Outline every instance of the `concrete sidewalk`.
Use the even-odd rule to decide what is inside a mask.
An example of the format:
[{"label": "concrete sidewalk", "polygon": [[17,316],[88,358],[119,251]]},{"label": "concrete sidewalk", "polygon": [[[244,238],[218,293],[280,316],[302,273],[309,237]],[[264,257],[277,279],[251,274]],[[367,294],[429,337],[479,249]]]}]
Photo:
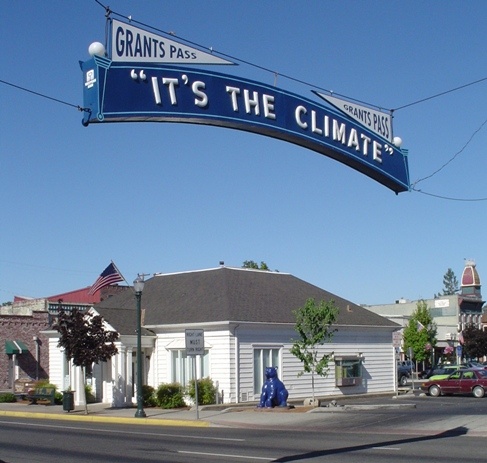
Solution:
[{"label": "concrete sidewalk", "polygon": [[78,406],[71,412],[64,411],[62,405],[29,404],[25,402],[7,403],[0,403],[0,416],[8,416],[35,419],[49,419],[73,421],[137,424],[164,426],[190,426],[195,427],[228,426],[254,427],[312,426],[319,418],[318,413],[337,412],[355,410],[368,410],[378,408],[414,408],[415,404],[407,403],[402,403],[390,396],[380,398],[376,397],[351,399],[340,398],[334,403],[332,397],[323,402],[325,406],[315,408],[296,405],[285,408],[261,409],[256,407],[256,404],[240,405],[201,406],[197,409],[178,409],[144,408],[147,418],[135,418],[136,408],[112,408],[108,405],[97,403],[88,405],[88,415],[84,406]]},{"label": "concrete sidewalk", "polygon": [[[67,412],[62,409],[62,405],[29,405],[25,402],[9,403],[0,403],[0,420],[4,417],[17,417],[31,420],[40,419],[50,419],[75,422],[123,424],[157,426],[220,427],[235,427],[261,429],[306,429],[315,430],[350,422],[350,413],[356,415],[362,413],[367,414],[372,410],[374,414],[373,424],[382,422],[380,416],[392,409],[406,413],[409,409],[414,409],[418,400],[429,400],[426,396],[420,397],[416,394],[405,394],[397,397],[390,394],[379,396],[360,396],[329,398],[324,399],[321,407],[314,408],[296,404],[293,408],[258,409],[255,404],[238,405],[200,406],[197,413],[195,409],[175,409],[145,408],[146,418],[135,418],[136,408],[112,408],[106,404],[88,404],[89,414],[86,416],[84,406],[77,406],[74,411]],[[464,429],[468,435],[487,437],[487,415],[454,414],[443,417],[432,415],[425,419],[409,420],[398,427],[391,428],[395,433],[428,435],[451,431],[453,429]],[[375,430],[375,424],[366,425],[367,421],[360,421],[358,428],[366,432]]]}]

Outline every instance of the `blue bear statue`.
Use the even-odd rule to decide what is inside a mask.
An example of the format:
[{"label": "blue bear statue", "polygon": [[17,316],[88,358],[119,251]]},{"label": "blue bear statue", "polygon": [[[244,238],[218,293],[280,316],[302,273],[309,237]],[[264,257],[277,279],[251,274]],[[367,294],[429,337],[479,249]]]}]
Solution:
[{"label": "blue bear statue", "polygon": [[266,380],[262,388],[259,406],[261,408],[272,408],[276,406],[282,407],[286,407],[287,405],[288,392],[284,385],[277,376],[277,367],[266,367],[265,374]]}]

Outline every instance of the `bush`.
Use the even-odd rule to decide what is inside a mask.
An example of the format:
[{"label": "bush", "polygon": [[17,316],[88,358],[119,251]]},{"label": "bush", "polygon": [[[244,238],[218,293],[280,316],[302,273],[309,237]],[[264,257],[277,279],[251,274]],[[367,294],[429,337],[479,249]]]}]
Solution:
[{"label": "bush", "polygon": [[157,400],[155,394],[155,389],[152,387],[148,385],[143,385],[142,387],[143,403],[144,407],[155,407],[157,404]]},{"label": "bush", "polygon": [[0,403],[12,403],[18,401],[13,393],[3,393],[1,394],[0,395]]},{"label": "bush", "polygon": [[85,386],[85,390],[86,402],[89,403],[94,403],[96,402],[96,398],[92,391],[92,387],[90,384],[86,384]]},{"label": "bush", "polygon": [[177,408],[181,408],[186,406],[183,396],[183,391],[179,383],[172,383],[170,384],[161,384],[158,388],[156,394],[157,405],[162,408],[166,409]]},{"label": "bush", "polygon": [[35,388],[50,387],[56,389],[57,391],[57,387],[53,384],[50,384],[48,379],[41,379],[36,381],[35,380],[34,387]]},{"label": "bush", "polygon": [[[210,377],[201,379],[197,381],[198,392],[198,404],[203,405],[208,405],[216,403],[216,398],[217,390]],[[196,401],[195,380],[191,380],[188,389],[188,394],[195,403]]]}]

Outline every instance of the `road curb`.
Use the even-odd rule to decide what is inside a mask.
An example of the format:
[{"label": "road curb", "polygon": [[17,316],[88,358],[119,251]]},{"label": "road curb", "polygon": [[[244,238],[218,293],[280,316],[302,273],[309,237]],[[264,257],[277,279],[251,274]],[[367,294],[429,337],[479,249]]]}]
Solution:
[{"label": "road curb", "polygon": [[38,413],[7,411],[0,411],[0,416],[35,419],[44,419],[66,421],[91,422],[94,423],[131,424],[157,426],[170,426],[193,427],[210,427],[210,423],[206,421],[166,419],[113,417],[105,416],[62,414]]},{"label": "road curb", "polygon": [[364,410],[387,409],[415,409],[417,404],[372,404],[370,405],[341,405],[321,407],[314,408],[307,412],[308,413],[338,412],[344,411],[357,410]]}]

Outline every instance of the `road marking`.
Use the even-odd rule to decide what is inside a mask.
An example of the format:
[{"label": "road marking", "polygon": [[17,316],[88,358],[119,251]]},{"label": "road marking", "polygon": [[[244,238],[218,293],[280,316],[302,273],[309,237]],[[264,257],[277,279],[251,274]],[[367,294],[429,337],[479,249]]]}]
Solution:
[{"label": "road marking", "polygon": [[48,428],[61,429],[80,430],[101,432],[117,434],[142,435],[152,435],[166,437],[182,438],[186,439],[203,440],[227,441],[238,442],[245,442],[247,439],[237,438],[223,438],[207,436],[200,436],[177,434],[150,432],[115,430],[111,430],[100,428],[81,427],[52,425],[33,423],[23,423],[8,421],[0,421],[0,424],[18,425],[24,427],[28,426],[35,427]]},{"label": "road marking", "polygon": [[253,460],[258,460],[273,461],[277,459],[275,458],[264,457],[250,456],[241,455],[227,454],[212,453],[198,452],[186,451],[180,450],[182,451],[178,451],[178,453],[185,454],[200,455],[202,456],[221,457],[236,459],[237,458]]},{"label": "road marking", "polygon": [[398,447],[372,447],[372,449],[377,450],[391,450],[398,451],[402,449]]}]

